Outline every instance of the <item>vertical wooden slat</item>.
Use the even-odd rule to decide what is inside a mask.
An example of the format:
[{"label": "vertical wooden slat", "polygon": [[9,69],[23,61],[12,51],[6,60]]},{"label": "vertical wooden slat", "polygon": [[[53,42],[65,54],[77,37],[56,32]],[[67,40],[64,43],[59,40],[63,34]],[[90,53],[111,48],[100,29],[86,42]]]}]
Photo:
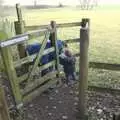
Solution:
[{"label": "vertical wooden slat", "polygon": [[55,56],[56,62],[56,69],[58,72],[57,77],[61,76],[60,75],[60,71],[59,67],[60,69],[59,64],[59,52],[57,44],[57,36],[56,23],[55,21],[51,21],[51,24],[50,22],[52,29],[53,32],[50,34],[50,39],[53,47],[54,45],[55,49],[55,54],[56,58]]},{"label": "vertical wooden slat", "polygon": [[5,95],[3,87],[0,86],[0,120],[10,120],[10,116],[9,115],[7,103],[5,99]]},{"label": "vertical wooden slat", "polygon": [[86,103],[87,105],[86,99],[87,101],[87,96],[88,80],[88,54],[89,38],[89,29],[90,28],[86,27],[86,19],[82,19],[82,26],[80,30],[80,58],[79,60],[80,64],[79,68],[80,66],[80,75],[79,79],[80,77],[79,86],[79,113],[81,120],[87,120],[87,115],[86,117],[87,112]]},{"label": "vertical wooden slat", "polygon": [[[46,33],[45,34],[45,38],[42,43],[40,50],[38,53],[37,57],[35,61],[32,69],[30,73],[29,72],[28,81],[32,81],[31,80],[33,75],[37,66],[38,66],[39,62],[43,55],[44,50],[47,43],[48,36],[48,32]],[[28,83],[29,83],[30,82],[28,82]]]},{"label": "vertical wooden slat", "polygon": [[[21,9],[19,4],[16,4],[16,9],[17,13],[18,21],[16,21],[14,22],[15,26],[16,35],[23,34],[25,31],[25,27],[24,22],[22,18],[22,16]],[[18,47],[19,54],[20,58],[24,58],[26,56],[26,52],[25,49],[24,44],[19,44]]]},{"label": "vertical wooden slat", "polygon": [[8,47],[4,47],[6,48],[1,48],[1,52],[2,56],[6,71],[7,72],[8,78],[10,81],[10,82],[14,96],[16,103],[17,104],[19,104],[21,101],[21,97],[19,85],[17,77],[15,67],[14,69],[13,58],[11,54],[11,49]]}]

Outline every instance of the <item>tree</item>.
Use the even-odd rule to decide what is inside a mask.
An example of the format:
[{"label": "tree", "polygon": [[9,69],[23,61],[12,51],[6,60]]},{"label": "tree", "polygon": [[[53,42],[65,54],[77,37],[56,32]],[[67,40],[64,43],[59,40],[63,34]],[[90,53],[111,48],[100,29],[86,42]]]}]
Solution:
[{"label": "tree", "polygon": [[98,0],[78,0],[80,1],[80,5],[81,9],[85,10],[86,8],[86,10],[91,9],[94,7],[96,7],[98,4]]},{"label": "tree", "polygon": [[63,5],[60,1],[58,7],[63,7]]},{"label": "tree", "polygon": [[34,0],[34,7],[38,6],[37,5],[37,0]]},{"label": "tree", "polygon": [[3,0],[0,0],[0,16],[1,18],[4,14],[3,13]]}]

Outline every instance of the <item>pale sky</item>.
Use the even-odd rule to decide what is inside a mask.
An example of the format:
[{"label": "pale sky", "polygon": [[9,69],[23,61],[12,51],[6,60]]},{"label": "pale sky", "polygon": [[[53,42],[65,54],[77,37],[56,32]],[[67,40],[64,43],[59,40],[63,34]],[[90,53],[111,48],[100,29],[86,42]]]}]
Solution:
[{"label": "pale sky", "polygon": [[[59,2],[64,3],[66,5],[75,5],[79,4],[79,0],[37,0],[37,3],[40,4],[45,4],[54,5],[58,5]],[[33,5],[34,1],[35,0],[4,0],[4,4],[11,5],[15,5],[16,3],[20,3],[22,5]],[[100,4],[120,4],[120,0],[99,0],[100,2]]]}]

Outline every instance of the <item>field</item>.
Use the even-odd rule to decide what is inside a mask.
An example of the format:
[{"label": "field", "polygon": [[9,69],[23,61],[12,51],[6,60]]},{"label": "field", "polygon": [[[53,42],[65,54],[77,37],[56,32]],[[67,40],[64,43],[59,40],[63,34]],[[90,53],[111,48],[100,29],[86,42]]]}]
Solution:
[{"label": "field", "polygon": [[[23,17],[24,21],[25,19],[26,26],[33,25],[38,25],[49,24],[52,19],[58,23],[77,22],[81,22],[81,18],[90,18],[91,22],[90,27],[90,34],[89,57],[89,61],[96,62],[111,63],[120,64],[120,34],[119,35],[120,29],[120,7],[115,7],[111,6],[106,8],[104,7],[100,7],[95,10],[83,11],[78,8],[62,8],[40,9],[28,9],[22,8]],[[25,105],[24,106],[22,111],[21,109],[20,116],[22,120],[24,116],[26,120],[48,120],[46,119],[55,120],[63,119],[76,120],[77,115],[78,109],[77,110],[79,98],[78,97],[79,92],[78,91],[78,84],[74,84],[73,86],[68,86],[66,84],[62,84],[54,89],[50,89],[42,94],[32,101]],[[88,107],[89,119],[94,120],[105,120],[107,119],[112,120],[112,113],[118,112],[120,104],[119,105],[120,98],[119,94],[113,92],[104,91],[100,91],[96,89],[95,91],[88,91],[88,100],[87,105]],[[89,68],[89,75],[88,79],[89,85],[93,85],[103,87],[120,89],[120,71],[114,71],[99,69],[95,69]],[[64,40],[72,38],[78,38],[80,33],[80,27],[75,27],[71,28],[61,28],[57,29],[57,35],[58,39]],[[13,106],[12,96],[9,87],[8,80],[6,76],[0,72],[0,76],[3,81],[5,85],[6,94],[8,99],[8,106]],[[73,43],[68,45],[73,53],[79,52],[79,43]],[[16,21],[15,9],[13,13],[9,18],[13,21]],[[12,50],[13,50],[14,59],[18,58],[17,57],[16,52],[16,46],[14,46]],[[30,40],[30,43],[33,43],[39,40],[38,38]],[[76,65],[76,69],[79,69],[77,61]],[[64,81],[64,77],[61,77],[61,80]],[[0,69],[1,67],[3,65],[0,65]]]},{"label": "field", "polygon": [[[22,9],[23,17],[25,21],[27,26],[32,25],[49,24],[51,20],[55,20],[57,23],[74,22],[80,22],[82,18],[90,18],[91,22],[90,31],[90,38],[89,57],[89,61],[93,61],[109,63],[120,63],[120,33],[120,22],[119,24],[120,18],[120,7],[112,7],[104,8],[100,7],[100,8],[88,11],[82,11],[78,8],[61,8],[41,9],[34,9],[32,10]],[[119,76],[120,78],[119,72],[113,71],[100,70],[96,70],[90,69],[89,72],[89,83],[92,84],[102,85],[112,87],[116,86],[114,87],[120,88],[120,84]],[[79,36],[79,27],[75,27],[77,28],[66,28],[58,29],[58,39],[63,39],[61,40],[72,38],[78,38]],[[69,46],[73,49],[74,53],[79,51],[79,45],[73,44]],[[12,20],[17,19],[13,15]]]}]

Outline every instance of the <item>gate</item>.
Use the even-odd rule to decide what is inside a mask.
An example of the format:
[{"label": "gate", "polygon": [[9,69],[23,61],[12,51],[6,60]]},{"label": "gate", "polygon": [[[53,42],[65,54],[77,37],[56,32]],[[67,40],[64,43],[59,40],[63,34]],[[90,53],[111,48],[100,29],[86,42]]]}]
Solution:
[{"label": "gate", "polygon": [[4,89],[0,84],[0,120],[10,120],[10,116],[9,115],[7,103],[5,97]]},{"label": "gate", "polygon": [[[59,74],[59,65],[58,67],[59,62],[57,49],[58,50],[56,42],[56,30],[55,28],[51,30],[47,29],[43,29],[31,32],[24,34],[19,35],[7,40],[8,41],[2,41],[0,44],[1,52],[3,60],[6,70],[11,86],[14,96],[16,104],[18,105],[25,102],[30,100],[41,93],[42,92],[47,89],[52,85],[56,84],[57,80],[55,79]],[[37,38],[42,36],[44,36],[44,40],[42,40],[41,45],[41,47],[38,53],[37,54],[29,55],[27,53],[26,57],[18,58],[20,59],[14,60],[12,53],[13,53],[13,52],[11,48],[14,48],[14,46],[19,46],[17,45],[23,44],[28,41],[32,38]],[[43,65],[39,64],[42,57],[44,55],[52,53],[54,52],[55,56],[49,63]],[[49,35],[51,35],[51,39],[52,47],[45,49],[47,42],[48,38],[49,40]],[[48,72],[43,76],[40,75],[41,71],[51,67],[52,67],[52,70]],[[29,64],[33,61],[34,58],[34,60],[33,64]],[[52,22],[54,27],[55,24],[56,23]],[[17,72],[19,71],[24,71],[21,73]],[[14,53],[15,52],[17,49],[14,49]],[[38,70],[37,72],[35,71]]]}]

